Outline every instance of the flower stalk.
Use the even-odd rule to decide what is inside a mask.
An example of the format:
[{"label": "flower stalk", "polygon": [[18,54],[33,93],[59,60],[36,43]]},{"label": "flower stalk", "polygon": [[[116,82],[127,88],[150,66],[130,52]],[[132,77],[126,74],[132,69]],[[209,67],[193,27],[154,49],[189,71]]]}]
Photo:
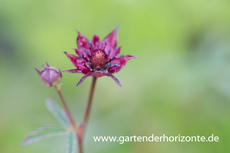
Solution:
[{"label": "flower stalk", "polygon": [[89,96],[87,105],[83,121],[80,125],[80,127],[79,127],[77,132],[79,133],[77,133],[78,141],[79,153],[83,153],[83,142],[84,132],[87,126],[87,125],[89,118],[92,105],[92,102],[94,91],[97,78],[98,77],[93,76],[93,78],[92,82]]},{"label": "flower stalk", "polygon": [[68,107],[62,95],[61,91],[61,87],[56,85],[54,87],[63,105],[66,113],[73,129],[75,130],[73,131],[77,131],[77,126],[74,120]]},{"label": "flower stalk", "polygon": [[88,121],[89,117],[92,104],[92,100],[94,92],[96,82],[97,78],[98,77],[93,76],[93,78],[90,92],[87,106],[85,113],[84,119],[83,122],[85,125],[89,122]]},{"label": "flower stalk", "polygon": [[86,109],[84,116],[83,122],[80,125],[78,129],[76,122],[75,124],[75,122],[67,105],[62,95],[61,91],[61,87],[59,86],[54,86],[55,89],[63,105],[67,115],[70,121],[72,127],[76,134],[77,138],[79,153],[83,153],[83,142],[84,132],[87,126],[87,125],[89,118],[92,105],[92,101],[97,77],[93,76],[92,84],[91,87],[90,92]]}]

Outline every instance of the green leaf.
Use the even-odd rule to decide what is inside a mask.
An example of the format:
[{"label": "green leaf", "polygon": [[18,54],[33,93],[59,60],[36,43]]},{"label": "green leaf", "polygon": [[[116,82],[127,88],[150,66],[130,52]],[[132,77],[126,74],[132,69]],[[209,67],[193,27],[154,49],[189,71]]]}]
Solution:
[{"label": "green leaf", "polygon": [[26,136],[23,141],[22,145],[25,146],[26,146],[34,142],[47,138],[54,136],[57,136],[62,135],[66,133],[66,130],[61,127],[53,125],[47,125],[41,128],[35,129],[37,130],[30,133],[27,135]]},{"label": "green leaf", "polygon": [[73,132],[71,132],[67,134],[67,153],[74,153],[74,152],[76,148],[76,134]]},{"label": "green leaf", "polygon": [[46,106],[48,109],[54,116],[66,129],[70,127],[70,122],[67,116],[65,111],[53,100],[51,99],[47,99],[46,102]]}]

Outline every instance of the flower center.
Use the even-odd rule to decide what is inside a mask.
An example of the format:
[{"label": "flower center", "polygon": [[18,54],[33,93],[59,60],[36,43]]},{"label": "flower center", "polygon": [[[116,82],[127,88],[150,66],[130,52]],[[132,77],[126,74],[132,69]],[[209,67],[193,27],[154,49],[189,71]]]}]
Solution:
[{"label": "flower center", "polygon": [[91,56],[91,63],[94,68],[99,68],[97,67],[101,68],[106,64],[107,60],[107,56],[104,51],[100,50],[96,50],[98,51],[94,51]]}]

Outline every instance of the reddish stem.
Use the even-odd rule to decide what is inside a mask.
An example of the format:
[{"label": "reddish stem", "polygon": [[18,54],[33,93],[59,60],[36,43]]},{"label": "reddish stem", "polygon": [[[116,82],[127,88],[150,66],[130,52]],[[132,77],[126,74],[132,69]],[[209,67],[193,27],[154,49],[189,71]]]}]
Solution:
[{"label": "reddish stem", "polygon": [[92,100],[94,91],[97,78],[98,77],[93,76],[93,80],[92,83],[89,97],[87,106],[84,117],[83,123],[85,124],[84,129],[86,126],[86,125],[88,122],[89,117],[92,104]]},{"label": "reddish stem", "polygon": [[68,117],[68,119],[69,119],[71,124],[75,131],[77,130],[77,125],[76,125],[74,120],[66,103],[61,93],[61,89],[57,89],[59,88],[55,86],[55,90],[56,90],[63,105],[66,113]]},{"label": "reddish stem", "polygon": [[77,133],[78,143],[78,147],[79,153],[83,153],[83,149],[82,140],[82,136],[78,134]]},{"label": "reddish stem", "polygon": [[92,100],[94,92],[96,82],[97,78],[98,77],[93,76],[92,84],[91,87],[89,97],[87,106],[84,117],[83,121],[80,125],[78,130],[77,131],[78,142],[79,148],[79,153],[83,153],[83,144],[82,146],[83,142],[84,132],[87,126],[87,125],[89,118],[90,112],[92,105]]},{"label": "reddish stem", "polygon": [[84,117],[83,121],[80,125],[78,129],[77,126],[74,120],[66,103],[61,93],[61,89],[56,86],[55,85],[55,90],[56,90],[63,105],[68,117],[70,121],[72,126],[76,133],[76,138],[78,142],[78,145],[79,153],[83,153],[83,140],[84,132],[88,122],[91,108],[92,106],[92,100],[94,91],[97,78],[98,77],[93,76],[93,79],[90,92],[87,106]]}]

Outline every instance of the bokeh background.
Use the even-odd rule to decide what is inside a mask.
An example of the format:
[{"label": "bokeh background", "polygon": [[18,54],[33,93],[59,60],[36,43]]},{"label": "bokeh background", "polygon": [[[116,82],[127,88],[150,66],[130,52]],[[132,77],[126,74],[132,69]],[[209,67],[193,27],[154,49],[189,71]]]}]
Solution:
[{"label": "bokeh background", "polygon": [[[75,68],[61,51],[75,52],[71,49],[76,47],[76,28],[89,39],[96,33],[102,39],[119,24],[118,45],[122,47],[121,53],[141,57],[129,61],[123,70],[114,75],[123,83],[121,88],[111,78],[103,77],[98,80],[89,123],[84,143],[85,153],[141,153],[202,153],[206,152],[213,153],[219,152],[225,153],[230,151],[230,8],[230,1],[226,0],[114,0],[107,1],[99,0],[71,0],[67,1],[57,0],[0,0],[0,153],[38,153],[42,152],[63,153],[66,149],[65,137],[56,137],[44,140],[22,148],[21,143],[25,135],[31,131],[46,124],[59,124],[46,108],[44,103],[46,98],[50,97],[60,103],[54,89],[43,86],[34,68],[42,69],[41,65],[48,61],[50,65],[64,70],[66,69]],[[149,136],[153,134],[175,136],[179,134],[187,136],[198,135],[208,136],[212,134],[216,135],[220,138],[218,143],[212,142],[203,143],[195,142],[184,143],[176,142],[147,143],[129,142],[121,145],[115,142],[99,143],[94,142],[92,136],[130,136],[134,135]],[[88,97],[91,78],[87,78],[78,88],[76,84],[83,75],[77,74],[65,73],[61,83],[64,83],[63,93],[66,100],[77,121],[81,121]]]}]

